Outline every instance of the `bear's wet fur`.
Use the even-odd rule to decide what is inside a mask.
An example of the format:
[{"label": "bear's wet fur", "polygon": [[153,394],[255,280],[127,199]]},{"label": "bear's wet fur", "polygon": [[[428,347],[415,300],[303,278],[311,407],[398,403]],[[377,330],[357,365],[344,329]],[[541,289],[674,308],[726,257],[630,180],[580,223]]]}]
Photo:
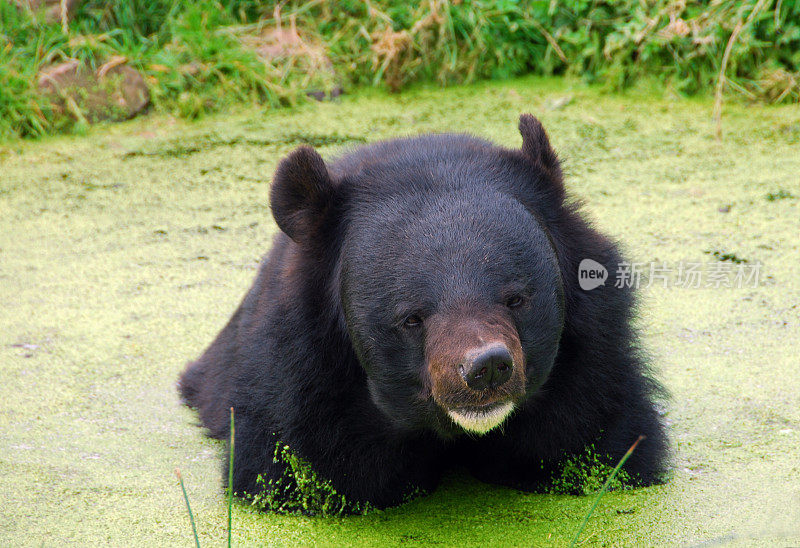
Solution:
[{"label": "bear's wet fur", "polygon": [[312,147],[299,147],[278,165],[271,191],[271,210],[280,230],[247,295],[217,338],[197,361],[190,363],[178,382],[184,402],[197,410],[209,437],[228,439],[230,408],[235,408],[236,430],[233,488],[237,494],[255,494],[283,475],[285,464],[274,460],[276,444],[287,445],[349,501],[385,507],[401,503],[410,493],[434,489],[444,469],[462,464],[481,480],[527,490],[543,490],[560,464],[591,447],[612,466],[641,435],[646,436],[624,467],[632,479],[643,486],[662,480],[666,467],[668,443],[653,400],[663,392],[649,374],[632,326],[633,288],[612,281],[588,291],[578,285],[579,262],[592,258],[614,274],[623,260],[615,244],[590,226],[566,195],[559,162],[539,121],[529,114],[520,117],[521,150],[510,150],[468,135],[443,134],[393,140],[365,146],[327,164]]}]

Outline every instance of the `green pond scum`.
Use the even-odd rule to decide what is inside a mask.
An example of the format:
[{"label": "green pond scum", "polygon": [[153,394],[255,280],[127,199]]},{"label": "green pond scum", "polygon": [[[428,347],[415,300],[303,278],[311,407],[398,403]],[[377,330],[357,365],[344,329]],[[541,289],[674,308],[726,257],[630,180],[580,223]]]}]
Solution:
[{"label": "green pond scum", "polygon": [[[277,479],[265,480],[259,476],[258,482],[264,490],[255,495],[245,495],[254,508],[284,514],[319,516],[365,515],[377,510],[368,504],[361,504],[347,500],[344,496],[337,492],[330,482],[317,474],[308,462],[293,452],[289,446],[278,442],[275,447],[274,462],[284,464],[283,475]],[[598,493],[614,471],[614,465],[610,465],[607,458],[603,458],[590,446],[581,454],[564,460],[549,482],[543,486],[543,491],[555,495],[590,495]],[[608,490],[630,488],[633,484],[629,475],[622,469],[610,481]],[[427,494],[410,486],[405,502]]]},{"label": "green pond scum", "polygon": [[[598,492],[613,473],[614,464],[610,464],[590,446],[586,448],[582,454],[566,459],[563,463],[560,470],[555,473],[549,486],[549,494],[556,494],[589,495]],[[625,488],[632,484],[631,478],[624,470],[620,470],[611,480],[608,489],[613,490]]]},{"label": "green pond scum", "polygon": [[373,509],[367,504],[361,504],[346,500],[344,496],[338,493],[329,481],[319,476],[311,467],[309,463],[291,451],[290,446],[278,442],[275,447],[274,462],[284,464],[283,474],[279,479],[266,481],[261,477],[257,478],[264,491],[250,497],[251,503],[256,509],[288,514],[300,514],[314,516],[337,516],[347,514],[365,514]]},{"label": "green pond scum", "polygon": [[[707,269],[761,268],[758,283],[735,287],[684,287],[642,277],[638,324],[655,374],[671,394],[663,407],[672,445],[672,477],[666,484],[642,489],[616,489],[604,494],[580,537],[581,546],[798,546],[800,537],[800,227],[800,107],[725,104],[722,141],[716,140],[711,99],[681,99],[662,89],[639,89],[613,96],[571,80],[526,78],[445,89],[421,87],[393,95],[370,89],[334,101],[270,111],[244,109],[190,123],[157,114],[119,124],[91,128],[86,136],[0,143],[0,546],[191,546],[195,540],[174,468],[180,468],[202,546],[223,546],[227,538],[227,494],[219,471],[226,444],[204,438],[194,413],[180,405],[174,383],[186,363],[204,349],[235,310],[276,230],[269,213],[268,185],[278,161],[301,142],[313,142],[326,159],[363,142],[428,132],[469,132],[507,146],[520,146],[516,123],[521,111],[540,117],[564,163],[567,187],[598,227],[622,243],[629,261],[645,264],[701,263]],[[573,486],[576,478],[593,491],[607,476],[591,464],[571,467],[549,493],[527,493],[477,482],[464,470],[451,470],[436,490],[396,508],[354,516],[306,515],[300,502],[294,514],[263,512],[246,502],[233,504],[234,546],[568,546],[596,497],[561,494],[558,484]],[[312,499],[335,509],[336,496],[297,460],[293,469]]]}]

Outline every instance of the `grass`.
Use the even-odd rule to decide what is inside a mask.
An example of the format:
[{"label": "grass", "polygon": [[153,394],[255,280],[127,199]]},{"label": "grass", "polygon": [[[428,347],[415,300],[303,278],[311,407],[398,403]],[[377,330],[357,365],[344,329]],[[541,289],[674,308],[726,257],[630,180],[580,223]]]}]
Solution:
[{"label": "grass", "polygon": [[[800,387],[797,370],[800,287],[798,228],[800,116],[796,106],[729,105],[722,142],[715,141],[711,101],[641,93],[609,94],[575,80],[529,78],[448,88],[415,87],[397,96],[367,89],[333,102],[269,111],[249,109],[189,122],[158,114],[93,131],[85,138],[59,137],[0,144],[0,434],[0,546],[33,546],[65,544],[185,546],[191,542],[183,497],[171,473],[178,466],[189,492],[202,546],[226,543],[228,494],[221,486],[219,464],[228,447],[202,436],[195,414],[180,405],[174,385],[180,371],[210,342],[237,306],[276,230],[268,212],[268,183],[279,159],[304,140],[318,139],[325,159],[361,142],[431,131],[469,131],[508,146],[520,146],[516,123],[519,112],[531,111],[541,118],[564,162],[568,188],[586,203],[585,212],[600,228],[622,242],[631,261],[692,261],[739,267],[705,252],[711,250],[763,265],[763,280],[757,287],[695,289],[655,284],[640,291],[640,322],[655,371],[673,396],[666,410],[674,452],[674,477],[664,486],[607,492],[580,536],[584,546],[689,545],[729,538],[732,546],[800,544],[797,482],[800,440]],[[528,494],[483,484],[456,469],[435,492],[388,511],[346,518],[266,515],[240,503],[232,505],[236,544],[350,546],[433,545],[568,546],[593,499],[559,494]]]},{"label": "grass", "polygon": [[233,495],[234,495],[233,488],[234,453],[235,437],[234,408],[230,407],[230,432],[229,449],[228,472],[228,481],[227,485],[228,497],[228,518],[227,522],[228,528],[228,548],[231,548],[232,538],[232,517]]},{"label": "grass", "polygon": [[179,469],[175,469],[175,473],[180,485],[183,495],[190,521],[192,529],[193,536],[195,543],[196,548],[200,548],[200,545],[195,522],[194,515],[192,511],[189,499],[184,484],[182,476]]},{"label": "grass", "polygon": [[[188,119],[239,104],[260,105],[270,109],[305,102],[307,92],[329,92],[340,87],[378,86],[397,91],[420,81],[449,85],[485,79],[501,80],[525,74],[578,76],[588,82],[602,83],[609,89],[622,90],[651,79],[675,94],[717,94],[714,108],[720,130],[723,97],[736,97],[745,101],[796,102],[800,96],[800,0],[723,0],[712,2],[574,0],[565,2],[446,0],[412,3],[395,0],[291,1],[265,3],[254,0],[135,0],[124,2],[84,0],[65,29],[59,21],[48,23],[6,1],[0,4],[0,139],[86,130],[79,107],[62,113],[35,91],[36,72],[48,64],[75,58],[93,69],[112,59],[123,59],[146,76],[155,109]],[[295,46],[271,55],[258,54],[273,45],[277,30],[298,29]]]},{"label": "grass", "polygon": [[[228,492],[227,507],[228,511],[227,518],[227,546],[230,548],[232,544],[232,527],[233,489],[234,451],[235,432],[234,417],[234,408],[230,407],[230,431],[228,463]],[[195,522],[194,517],[186,490],[183,481],[180,470],[176,468],[175,473],[178,479],[183,495],[188,515],[191,523],[193,536],[196,548],[200,548],[200,543]]]},{"label": "grass", "polygon": [[620,471],[624,464],[632,454],[638,445],[646,437],[640,436],[626,452],[614,468],[599,491],[596,495],[591,506],[581,522],[570,544],[570,548],[576,546],[584,529],[603,496],[607,493]]}]

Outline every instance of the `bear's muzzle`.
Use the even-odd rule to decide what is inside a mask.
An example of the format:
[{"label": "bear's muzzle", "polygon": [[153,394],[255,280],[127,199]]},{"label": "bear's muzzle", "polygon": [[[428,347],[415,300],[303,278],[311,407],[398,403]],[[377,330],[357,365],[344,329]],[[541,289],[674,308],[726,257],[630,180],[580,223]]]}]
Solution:
[{"label": "bear's muzzle", "polygon": [[525,394],[525,360],[518,334],[506,309],[499,307],[488,309],[465,308],[438,314],[430,318],[426,343],[426,361],[432,397],[451,419],[465,430],[476,433],[484,433],[500,425],[509,416],[515,405]]}]

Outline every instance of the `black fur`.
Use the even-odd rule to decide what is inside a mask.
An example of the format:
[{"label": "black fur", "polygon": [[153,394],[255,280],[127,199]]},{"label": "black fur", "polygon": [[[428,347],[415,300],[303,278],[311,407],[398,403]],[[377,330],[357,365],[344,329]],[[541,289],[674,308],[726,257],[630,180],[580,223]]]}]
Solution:
[{"label": "black fur", "polygon": [[[522,150],[508,150],[465,135],[434,135],[383,142],[361,148],[327,165],[311,147],[301,147],[280,164],[272,186],[272,213],[283,232],[277,235],[253,285],[229,323],[200,358],[188,366],[179,383],[184,402],[197,409],[210,437],[228,438],[229,407],[235,407],[237,440],[233,487],[238,494],[258,492],[257,475],[275,479],[282,474],[282,465],[272,461],[276,441],[286,443],[348,499],[381,507],[399,504],[412,489],[432,490],[445,467],[462,462],[481,480],[528,489],[540,489],[558,463],[592,445],[613,464],[641,434],[647,436],[625,466],[642,485],[659,481],[665,469],[667,440],[651,400],[660,388],[647,376],[632,327],[632,290],[609,283],[588,292],[578,287],[578,263],[591,257],[614,273],[622,258],[614,244],[589,226],[566,200],[559,163],[538,120],[526,114],[521,118]],[[465,310],[474,318],[499,313],[513,325],[524,357],[525,390],[513,396],[517,409],[504,425],[481,436],[465,435],[431,396],[431,318],[454,321]],[[510,290],[525,296],[524,305],[509,311],[502,302]],[[411,330],[402,323],[412,313],[426,322]],[[438,343],[457,345],[444,332]],[[469,391],[444,396],[473,397]]]}]

